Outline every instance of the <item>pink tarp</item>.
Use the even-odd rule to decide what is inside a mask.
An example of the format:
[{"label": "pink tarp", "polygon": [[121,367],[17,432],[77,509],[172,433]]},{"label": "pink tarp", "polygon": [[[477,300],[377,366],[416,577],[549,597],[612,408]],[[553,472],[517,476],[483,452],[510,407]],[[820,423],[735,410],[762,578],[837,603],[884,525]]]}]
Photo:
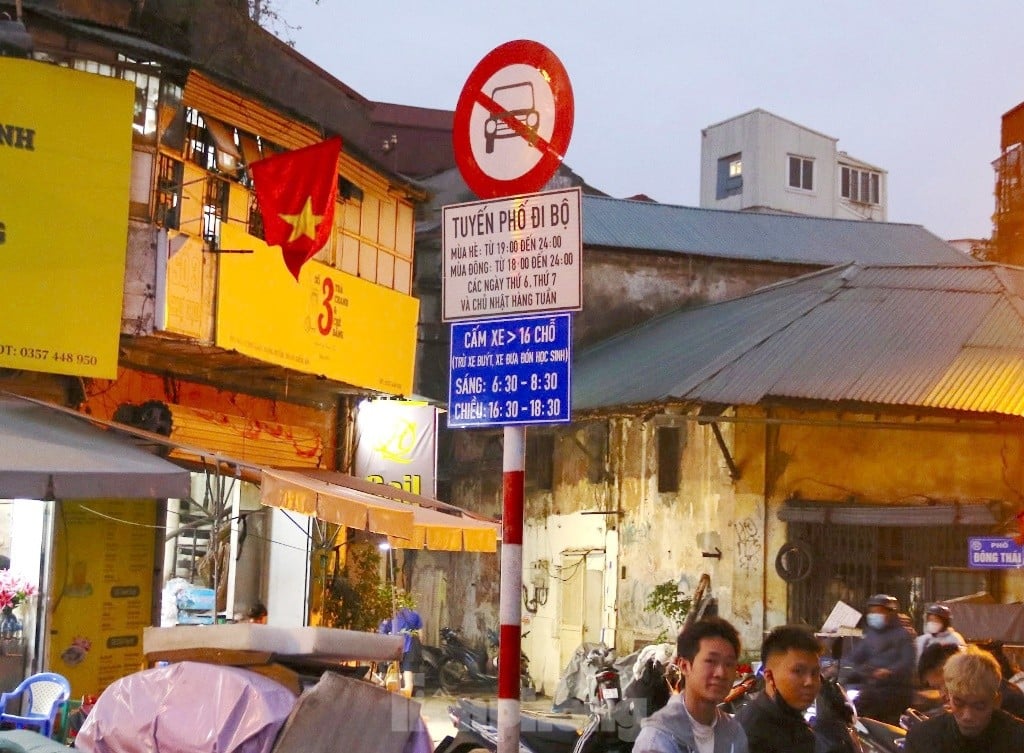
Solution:
[{"label": "pink tarp", "polygon": [[296,703],[296,697],[284,686],[259,674],[238,668],[192,662],[182,662],[135,673],[112,683],[101,695],[77,737],[75,746],[89,753],[270,753],[278,733]]}]

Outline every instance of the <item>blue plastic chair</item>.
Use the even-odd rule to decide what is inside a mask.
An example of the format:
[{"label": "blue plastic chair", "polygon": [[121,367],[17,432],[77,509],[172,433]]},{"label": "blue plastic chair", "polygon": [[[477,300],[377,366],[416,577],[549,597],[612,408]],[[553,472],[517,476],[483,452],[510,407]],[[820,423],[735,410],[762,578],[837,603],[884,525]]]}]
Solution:
[{"label": "blue plastic chair", "polygon": [[[29,727],[38,729],[39,733],[47,737],[51,736],[56,715],[62,703],[68,699],[71,691],[69,681],[64,677],[55,673],[39,673],[26,678],[12,692],[0,694],[0,725],[12,724],[16,730]],[[17,698],[21,699],[21,714],[7,713],[8,706]]]}]

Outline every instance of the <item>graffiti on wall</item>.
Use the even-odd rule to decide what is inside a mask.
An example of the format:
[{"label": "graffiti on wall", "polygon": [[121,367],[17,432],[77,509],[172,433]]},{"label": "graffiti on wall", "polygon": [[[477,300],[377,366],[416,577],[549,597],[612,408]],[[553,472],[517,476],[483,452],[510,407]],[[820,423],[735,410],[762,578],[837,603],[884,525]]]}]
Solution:
[{"label": "graffiti on wall", "polygon": [[760,532],[756,523],[749,516],[733,523],[736,540],[736,566],[745,573],[749,574],[759,569],[760,561]]},{"label": "graffiti on wall", "polygon": [[664,629],[666,624],[665,618],[657,613],[646,609],[647,598],[653,587],[650,583],[636,579],[628,579],[619,583],[619,605],[620,611],[627,624],[631,624],[634,629],[640,632],[648,632],[656,633]]}]

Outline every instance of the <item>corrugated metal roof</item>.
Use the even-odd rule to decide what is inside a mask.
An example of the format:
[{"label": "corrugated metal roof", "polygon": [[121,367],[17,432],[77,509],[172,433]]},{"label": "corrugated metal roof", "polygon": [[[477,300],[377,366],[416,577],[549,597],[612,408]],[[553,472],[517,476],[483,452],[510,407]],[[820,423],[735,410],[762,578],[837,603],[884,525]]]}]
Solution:
[{"label": "corrugated metal roof", "polygon": [[974,260],[918,225],[883,223],[790,215],[705,209],[595,196],[583,196],[583,228],[585,245],[682,253],[716,257],[828,266],[853,262],[864,264],[974,264]]},{"label": "corrugated metal roof", "polygon": [[771,397],[929,407],[1024,416],[1024,303],[1018,291],[1024,290],[1024,269],[977,263],[969,266],[837,267],[765,288],[733,301],[670,313],[580,353],[573,368],[573,406],[581,410],[676,400],[751,405]]},{"label": "corrugated metal roof", "polygon": [[42,12],[46,9],[32,8],[33,12],[39,12],[54,20],[79,33],[109,44],[119,48],[123,51],[130,51],[143,54],[145,61],[151,58],[163,61],[173,61],[181,63],[188,63],[188,57],[176,51],[135,35],[111,29],[90,24],[71,21],[58,15]]}]

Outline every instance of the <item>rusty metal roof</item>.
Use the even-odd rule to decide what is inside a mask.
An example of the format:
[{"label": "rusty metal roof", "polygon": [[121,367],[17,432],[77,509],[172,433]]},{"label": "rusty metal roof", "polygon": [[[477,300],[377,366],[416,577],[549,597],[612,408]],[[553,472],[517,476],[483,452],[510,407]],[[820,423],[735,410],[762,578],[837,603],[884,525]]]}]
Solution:
[{"label": "rusty metal roof", "polygon": [[596,196],[583,196],[583,228],[585,245],[681,253],[724,258],[829,266],[854,262],[865,264],[974,264],[974,260],[918,225],[872,222],[792,215],[706,209]]},{"label": "rusty metal roof", "polygon": [[767,398],[791,398],[933,408],[1024,416],[1024,269],[981,263],[963,266],[841,266],[786,281],[727,302],[672,312],[579,353],[573,368],[573,409],[585,410],[681,400],[698,402],[754,405]]}]

